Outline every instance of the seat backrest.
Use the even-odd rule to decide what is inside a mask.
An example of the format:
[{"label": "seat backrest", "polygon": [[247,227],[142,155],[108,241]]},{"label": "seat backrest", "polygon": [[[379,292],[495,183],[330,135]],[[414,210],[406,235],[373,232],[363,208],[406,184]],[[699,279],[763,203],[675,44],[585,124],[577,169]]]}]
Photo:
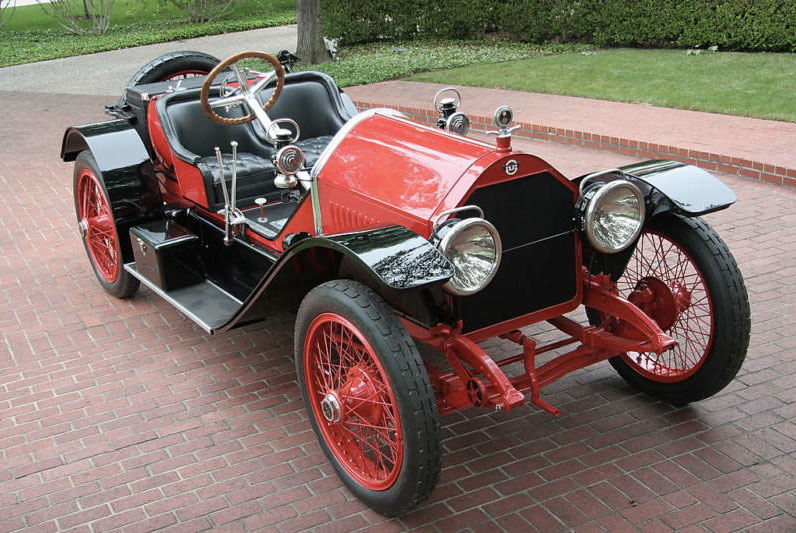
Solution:
[{"label": "seat backrest", "polygon": [[[272,108],[268,112],[270,119],[285,118],[291,118],[297,122],[301,130],[301,139],[317,137],[328,135],[334,135],[353,115],[343,102],[339,90],[330,77],[317,72],[299,72],[287,75],[285,86],[280,96]],[[272,89],[266,89],[259,94],[262,101],[266,101],[272,93]]]},{"label": "seat backrest", "polygon": [[[230,126],[217,123],[206,116],[199,101],[200,89],[190,89],[167,94],[157,101],[157,110],[165,135],[176,155],[182,159],[193,164],[202,157],[214,155],[214,147],[219,146],[223,152],[228,152],[230,141],[238,141],[238,151],[251,153],[270,160],[271,150],[259,123]],[[287,74],[283,91],[275,104],[268,112],[270,119],[291,118],[297,122],[301,130],[301,140],[328,135],[333,135],[357,112],[350,100],[342,94],[334,82],[328,75],[318,72],[307,71]],[[227,111],[218,108],[217,113],[232,117],[242,116],[244,112],[242,106]],[[258,96],[263,102],[270,98],[273,88],[265,88]]]},{"label": "seat backrest", "polygon": [[[198,100],[174,102],[167,107],[167,113],[174,127],[177,136],[184,147],[189,151],[202,157],[214,155],[214,147],[219,146],[223,152],[228,152],[231,140],[238,141],[238,151],[251,153],[265,157],[270,157],[270,151],[259,140],[254,137],[248,124],[232,126],[221,124],[210,119],[204,112]],[[228,111],[225,115],[231,117],[241,116],[243,111],[239,108]]]}]

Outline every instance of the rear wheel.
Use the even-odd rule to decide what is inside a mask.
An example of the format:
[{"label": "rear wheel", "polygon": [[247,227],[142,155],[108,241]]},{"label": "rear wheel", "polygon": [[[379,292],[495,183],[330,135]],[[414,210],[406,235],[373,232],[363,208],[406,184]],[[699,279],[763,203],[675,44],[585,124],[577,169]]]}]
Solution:
[{"label": "rear wheel", "polygon": [[79,230],[88,256],[96,276],[105,290],[112,295],[121,298],[127,298],[137,291],[140,282],[123,269],[120,243],[115,221],[107,193],[102,181],[102,174],[90,152],[84,151],[76,157],[73,181],[74,198]]},{"label": "rear wheel", "polygon": [[661,397],[674,404],[684,404],[709,397],[725,387],[737,374],[746,355],[750,330],[750,312],[747,294],[741,274],[733,257],[720,237],[702,219],[665,215],[652,219],[643,233],[624,273],[617,283],[618,292],[632,301],[654,319],[664,331],[679,342],[676,347],[659,355],[652,353],[627,353],[609,361],[625,380],[640,389]]},{"label": "rear wheel", "polygon": [[302,302],[297,318],[295,335],[297,375],[311,423],[327,456],[342,480],[355,495],[374,510],[386,516],[397,516],[405,513],[427,498],[435,486],[440,471],[439,426],[434,394],[424,367],[413,341],[393,312],[378,295],[362,284],[347,279],[324,284],[312,290]]}]

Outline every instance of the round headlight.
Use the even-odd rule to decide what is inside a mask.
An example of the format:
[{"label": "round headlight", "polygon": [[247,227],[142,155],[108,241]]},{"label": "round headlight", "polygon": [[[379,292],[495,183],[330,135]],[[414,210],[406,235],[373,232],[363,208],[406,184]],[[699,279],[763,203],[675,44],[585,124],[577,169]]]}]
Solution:
[{"label": "round headlight", "polygon": [[455,274],[443,287],[455,295],[470,295],[479,292],[492,280],[500,264],[502,249],[500,238],[494,226],[486,220],[479,218],[468,218],[453,225],[444,235],[438,247],[443,254],[453,265],[455,269]]},{"label": "round headlight", "polygon": [[276,166],[279,171],[280,172],[286,175],[292,175],[297,173],[303,168],[305,161],[305,155],[301,149],[293,145],[288,145],[279,150],[276,156]]},{"label": "round headlight", "polygon": [[645,215],[644,197],[638,187],[629,181],[623,180],[615,180],[600,186],[589,200],[585,212],[584,225],[587,236],[593,247],[600,252],[609,253],[614,253],[624,250],[633,243],[638,236],[643,226]]}]

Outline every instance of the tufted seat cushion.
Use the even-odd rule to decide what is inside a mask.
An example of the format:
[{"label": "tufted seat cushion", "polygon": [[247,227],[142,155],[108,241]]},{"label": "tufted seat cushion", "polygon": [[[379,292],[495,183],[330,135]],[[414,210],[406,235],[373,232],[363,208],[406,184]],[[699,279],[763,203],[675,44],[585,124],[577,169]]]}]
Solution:
[{"label": "tufted seat cushion", "polygon": [[[267,197],[272,194],[277,193],[278,189],[273,184],[273,180],[276,175],[276,170],[270,159],[247,152],[239,152],[237,164],[237,197],[239,206],[252,205],[254,199],[261,196]],[[207,182],[212,182],[216,203],[223,204],[223,194],[216,156],[208,156],[199,159],[197,165]],[[295,145],[302,149],[306,156],[306,167],[311,169],[323,151],[332,139],[333,135],[326,135],[296,142]],[[224,177],[227,184],[227,189],[231,196],[232,155],[225,152],[222,156],[224,168]]]}]

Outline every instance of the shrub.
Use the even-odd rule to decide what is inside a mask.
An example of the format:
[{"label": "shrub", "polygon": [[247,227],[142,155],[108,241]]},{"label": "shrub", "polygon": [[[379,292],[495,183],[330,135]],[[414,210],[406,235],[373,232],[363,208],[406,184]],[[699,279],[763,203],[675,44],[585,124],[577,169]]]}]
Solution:
[{"label": "shrub", "polygon": [[568,0],[325,0],[323,16],[325,33],[349,43],[366,42],[387,39],[408,39],[430,36],[442,38],[471,38],[494,32],[502,38],[526,42],[585,42],[611,46],[702,47],[717,45],[723,50],[796,51],[796,2],[790,0]]},{"label": "shrub", "polygon": [[195,23],[204,22],[211,22],[219,19],[228,13],[232,8],[237,0],[166,0],[170,3],[174,5],[185,13],[190,21]]},{"label": "shrub", "polygon": [[59,24],[71,33],[80,35],[90,33],[101,35],[106,33],[109,26],[114,0],[52,0],[48,1],[36,0],[44,12],[56,19]]}]

